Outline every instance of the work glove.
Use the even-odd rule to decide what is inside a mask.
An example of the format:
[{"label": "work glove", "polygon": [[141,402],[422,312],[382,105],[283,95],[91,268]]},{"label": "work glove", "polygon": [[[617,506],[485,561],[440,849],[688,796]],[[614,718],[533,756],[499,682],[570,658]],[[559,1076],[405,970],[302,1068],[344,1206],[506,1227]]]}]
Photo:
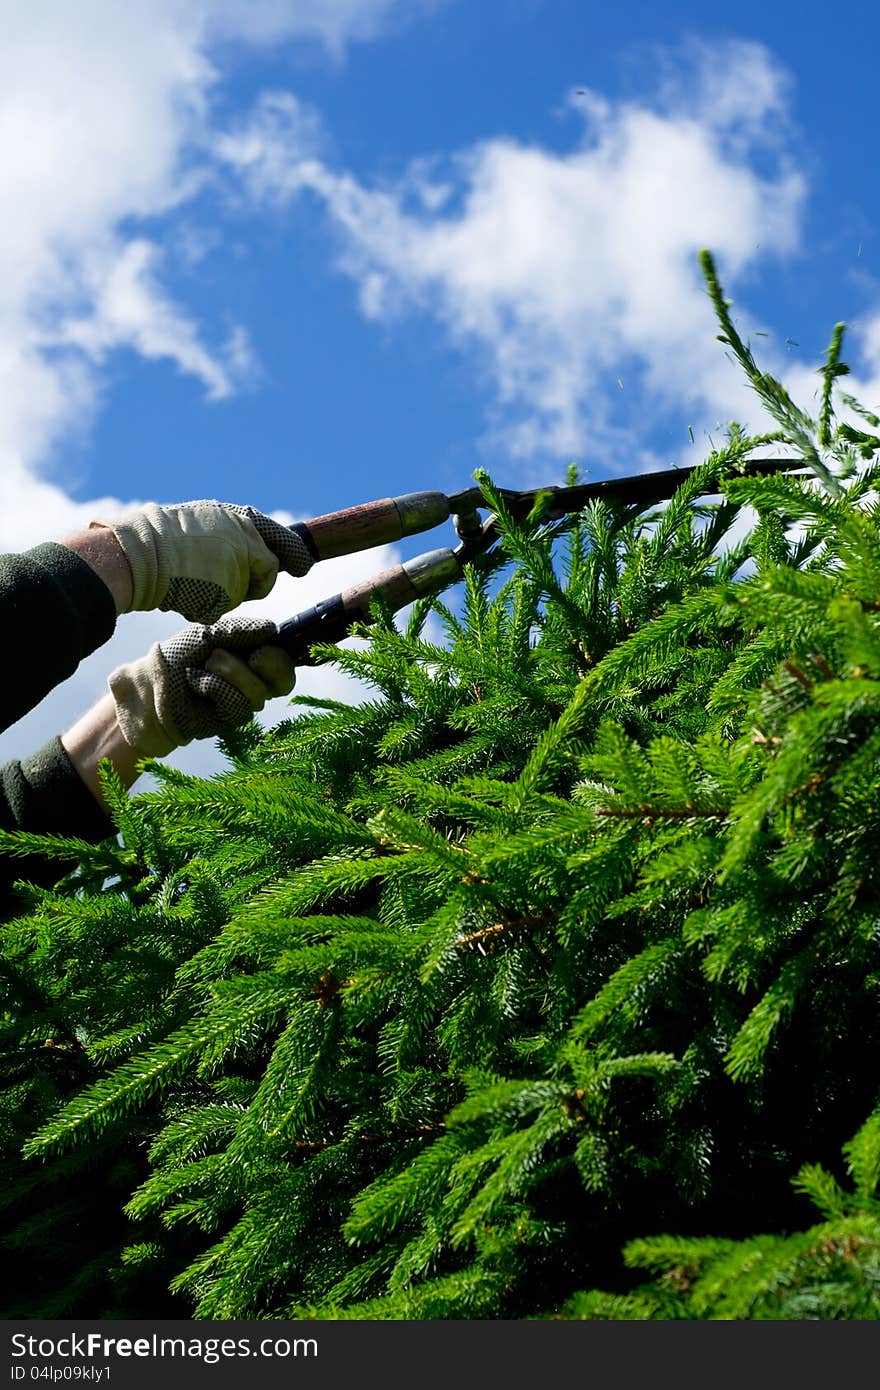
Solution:
[{"label": "work glove", "polygon": [[174,610],[191,622],[211,623],[246,599],[263,598],[271,591],[280,568],[295,576],[305,575],[314,561],[299,534],[250,507],[203,500],[165,506],[150,503],[110,521],[91,520],[90,528],[107,527],[112,531],[128,561],[132,573],[133,591],[129,611]]},{"label": "work glove", "polygon": [[252,718],[269,698],[289,694],[295,683],[294,663],[280,647],[271,645],[278,631],[273,621],[235,616],[212,625],[194,625],[153,646],[145,657],[114,669],[107,681],[116,706],[117,721],[125,739],[141,756],[161,757],[193,740],[220,735]]}]

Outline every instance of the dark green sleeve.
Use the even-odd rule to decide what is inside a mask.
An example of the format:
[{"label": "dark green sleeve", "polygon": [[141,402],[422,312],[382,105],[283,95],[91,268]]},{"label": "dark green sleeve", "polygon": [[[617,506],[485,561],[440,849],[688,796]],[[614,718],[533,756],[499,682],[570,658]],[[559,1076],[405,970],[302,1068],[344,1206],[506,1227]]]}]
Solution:
[{"label": "dark green sleeve", "polygon": [[[75,671],[80,661],[113,635],[116,616],[112,595],[95,571],[64,545],[47,543],[25,553],[0,556],[0,628],[6,645],[5,678],[0,684],[0,729],[7,728],[36,705],[53,688]],[[77,773],[57,737],[29,757],[0,765],[0,829],[73,835],[96,842],[114,833],[114,827]],[[17,879],[46,884],[61,878],[66,866],[61,862],[0,856],[0,914],[15,910],[10,885]]]},{"label": "dark green sleeve", "polygon": [[48,542],[24,553],[0,556],[0,624],[5,650],[4,677],[0,684],[0,730],[6,729],[39,703],[46,694],[75,671],[80,661],[112,636],[116,618],[115,605],[109,589],[85,561],[64,545]]},{"label": "dark green sleeve", "polygon": [[[19,761],[11,761],[0,767],[0,829],[71,835],[96,843],[115,834],[115,828],[72,765],[58,736],[35,753]],[[0,917],[15,910],[11,886],[17,879],[47,885],[58,880],[70,866],[59,860],[46,861],[36,857],[18,858],[0,855]]]}]

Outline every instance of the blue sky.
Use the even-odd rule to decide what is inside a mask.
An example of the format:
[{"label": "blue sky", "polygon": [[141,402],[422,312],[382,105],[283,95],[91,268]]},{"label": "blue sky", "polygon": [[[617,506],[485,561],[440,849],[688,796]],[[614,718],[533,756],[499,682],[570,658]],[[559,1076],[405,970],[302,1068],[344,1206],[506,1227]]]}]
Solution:
[{"label": "blue sky", "polygon": [[[285,44],[266,54],[230,45],[213,100],[228,118],[253,109],[264,91],[290,91],[318,112],[332,170],[351,174],[367,188],[400,185],[415,160],[436,159],[441,167],[482,141],[504,139],[566,159],[584,135],[575,92],[585,86],[615,103],[655,104],[659,62],[687,67],[686,42],[697,36],[721,56],[731,39],[760,42],[786,83],[784,154],[808,181],[796,247],[754,255],[741,279],[744,301],[769,329],[800,346],[799,360],[813,365],[838,317],[856,321],[876,297],[869,271],[876,258],[863,140],[872,127],[870,46],[810,33],[790,5],[744,5],[720,27],[705,22],[705,7],[687,4],[601,6],[568,0],[460,0],[351,48],[336,62],[312,45]],[[503,444],[488,439],[495,401],[478,343],[458,351],[432,314],[410,310],[390,323],[375,323],[358,311],[356,284],[335,268],[339,233],[325,207],[307,194],[298,206],[229,210],[210,194],[141,229],[172,244],[182,225],[217,242],[197,266],[168,267],[162,281],[218,337],[231,320],[246,325],[261,377],[224,401],[207,406],[196,382],[176,376],[166,361],[149,368],[125,358],[112,365],[113,390],[81,457],[80,493],[118,490],[121,458],[133,492],[150,480],[158,496],[175,497],[183,476],[194,492],[239,497],[242,459],[253,460],[248,501],[312,514],[375,492],[465,485],[477,463],[486,463],[504,482],[559,476],[571,453],[597,473],[613,471],[589,450],[537,450],[537,461],[511,458]],[[654,438],[655,447],[677,459],[689,440],[687,403],[679,400]],[[773,165],[765,150],[754,149],[748,167]],[[846,71],[845,97],[829,73]],[[617,371],[607,371],[605,389],[616,389]],[[650,240],[650,208],[642,235]]]},{"label": "blue sky", "polygon": [[[845,319],[855,389],[875,408],[880,398],[880,312],[876,180],[872,178],[877,20],[866,4],[835,26],[827,6],[743,3],[722,13],[691,3],[601,5],[574,0],[166,0],[121,7],[108,0],[45,0],[25,8],[0,0],[0,174],[10,215],[0,233],[0,430],[1,544],[18,550],[139,501],[214,496],[301,518],[403,490],[465,487],[478,464],[509,486],[559,481],[572,458],[593,478],[697,461],[718,424],[734,416],[763,426],[753,398],[722,357],[695,260],[701,245],[715,251],[742,330],[807,407],[833,323]],[[0,756],[19,756],[72,718],[101,690],[111,667],[180,624],[170,615],[130,615],[110,644],[36,712],[0,738]],[[320,566],[300,585],[284,580],[267,603],[278,619],[388,561],[388,552]],[[304,674],[300,689],[338,694],[349,688],[332,671]],[[439,532],[404,543],[407,555],[451,539]],[[191,748],[178,765],[209,769],[213,753]]]}]

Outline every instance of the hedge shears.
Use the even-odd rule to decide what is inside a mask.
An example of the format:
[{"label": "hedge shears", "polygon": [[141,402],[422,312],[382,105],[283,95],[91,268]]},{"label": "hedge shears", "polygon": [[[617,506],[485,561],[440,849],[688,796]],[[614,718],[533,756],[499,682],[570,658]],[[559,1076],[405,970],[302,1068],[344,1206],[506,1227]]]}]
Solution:
[{"label": "hedge shears", "polygon": [[[376,500],[292,525],[315,562],[390,543],[433,528],[452,518],[459,545],[431,550],[383,571],[328,598],[281,624],[275,644],[281,646],[298,666],[318,663],[311,650],[317,644],[335,644],[346,638],[355,624],[370,624],[372,602],[380,595],[392,613],[423,597],[437,594],[462,577],[465,566],[489,552],[500,536],[497,514],[491,512],[484,518],[479,514],[489,506],[479,485],[451,494],[429,490]],[[508,514],[517,521],[527,517],[541,496],[543,521],[559,520],[598,500],[639,508],[669,499],[695,470],[691,467],[571,486],[552,486],[525,491],[495,489]],[[804,460],[796,458],[742,460],[740,474],[758,476],[804,468]]]}]

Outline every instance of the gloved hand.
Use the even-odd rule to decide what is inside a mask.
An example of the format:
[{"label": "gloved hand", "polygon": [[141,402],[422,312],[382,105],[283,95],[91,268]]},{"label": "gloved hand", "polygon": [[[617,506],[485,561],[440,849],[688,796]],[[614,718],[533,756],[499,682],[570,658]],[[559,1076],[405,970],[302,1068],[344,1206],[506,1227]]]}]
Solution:
[{"label": "gloved hand", "polygon": [[263,598],[272,590],[280,568],[298,577],[310,570],[313,560],[299,534],[250,507],[202,500],[165,506],[150,503],[110,521],[92,520],[89,528],[106,527],[112,531],[128,561],[132,573],[133,591],[128,611],[174,610],[190,621],[211,623],[246,599]]},{"label": "gloved hand", "polygon": [[160,757],[194,740],[219,735],[248,720],[271,698],[291,693],[295,683],[295,668],[282,648],[271,645],[278,629],[272,621],[234,616],[212,626],[195,625],[153,646],[145,657],[114,669],[107,680],[116,708],[117,722],[127,743],[142,756]]}]

